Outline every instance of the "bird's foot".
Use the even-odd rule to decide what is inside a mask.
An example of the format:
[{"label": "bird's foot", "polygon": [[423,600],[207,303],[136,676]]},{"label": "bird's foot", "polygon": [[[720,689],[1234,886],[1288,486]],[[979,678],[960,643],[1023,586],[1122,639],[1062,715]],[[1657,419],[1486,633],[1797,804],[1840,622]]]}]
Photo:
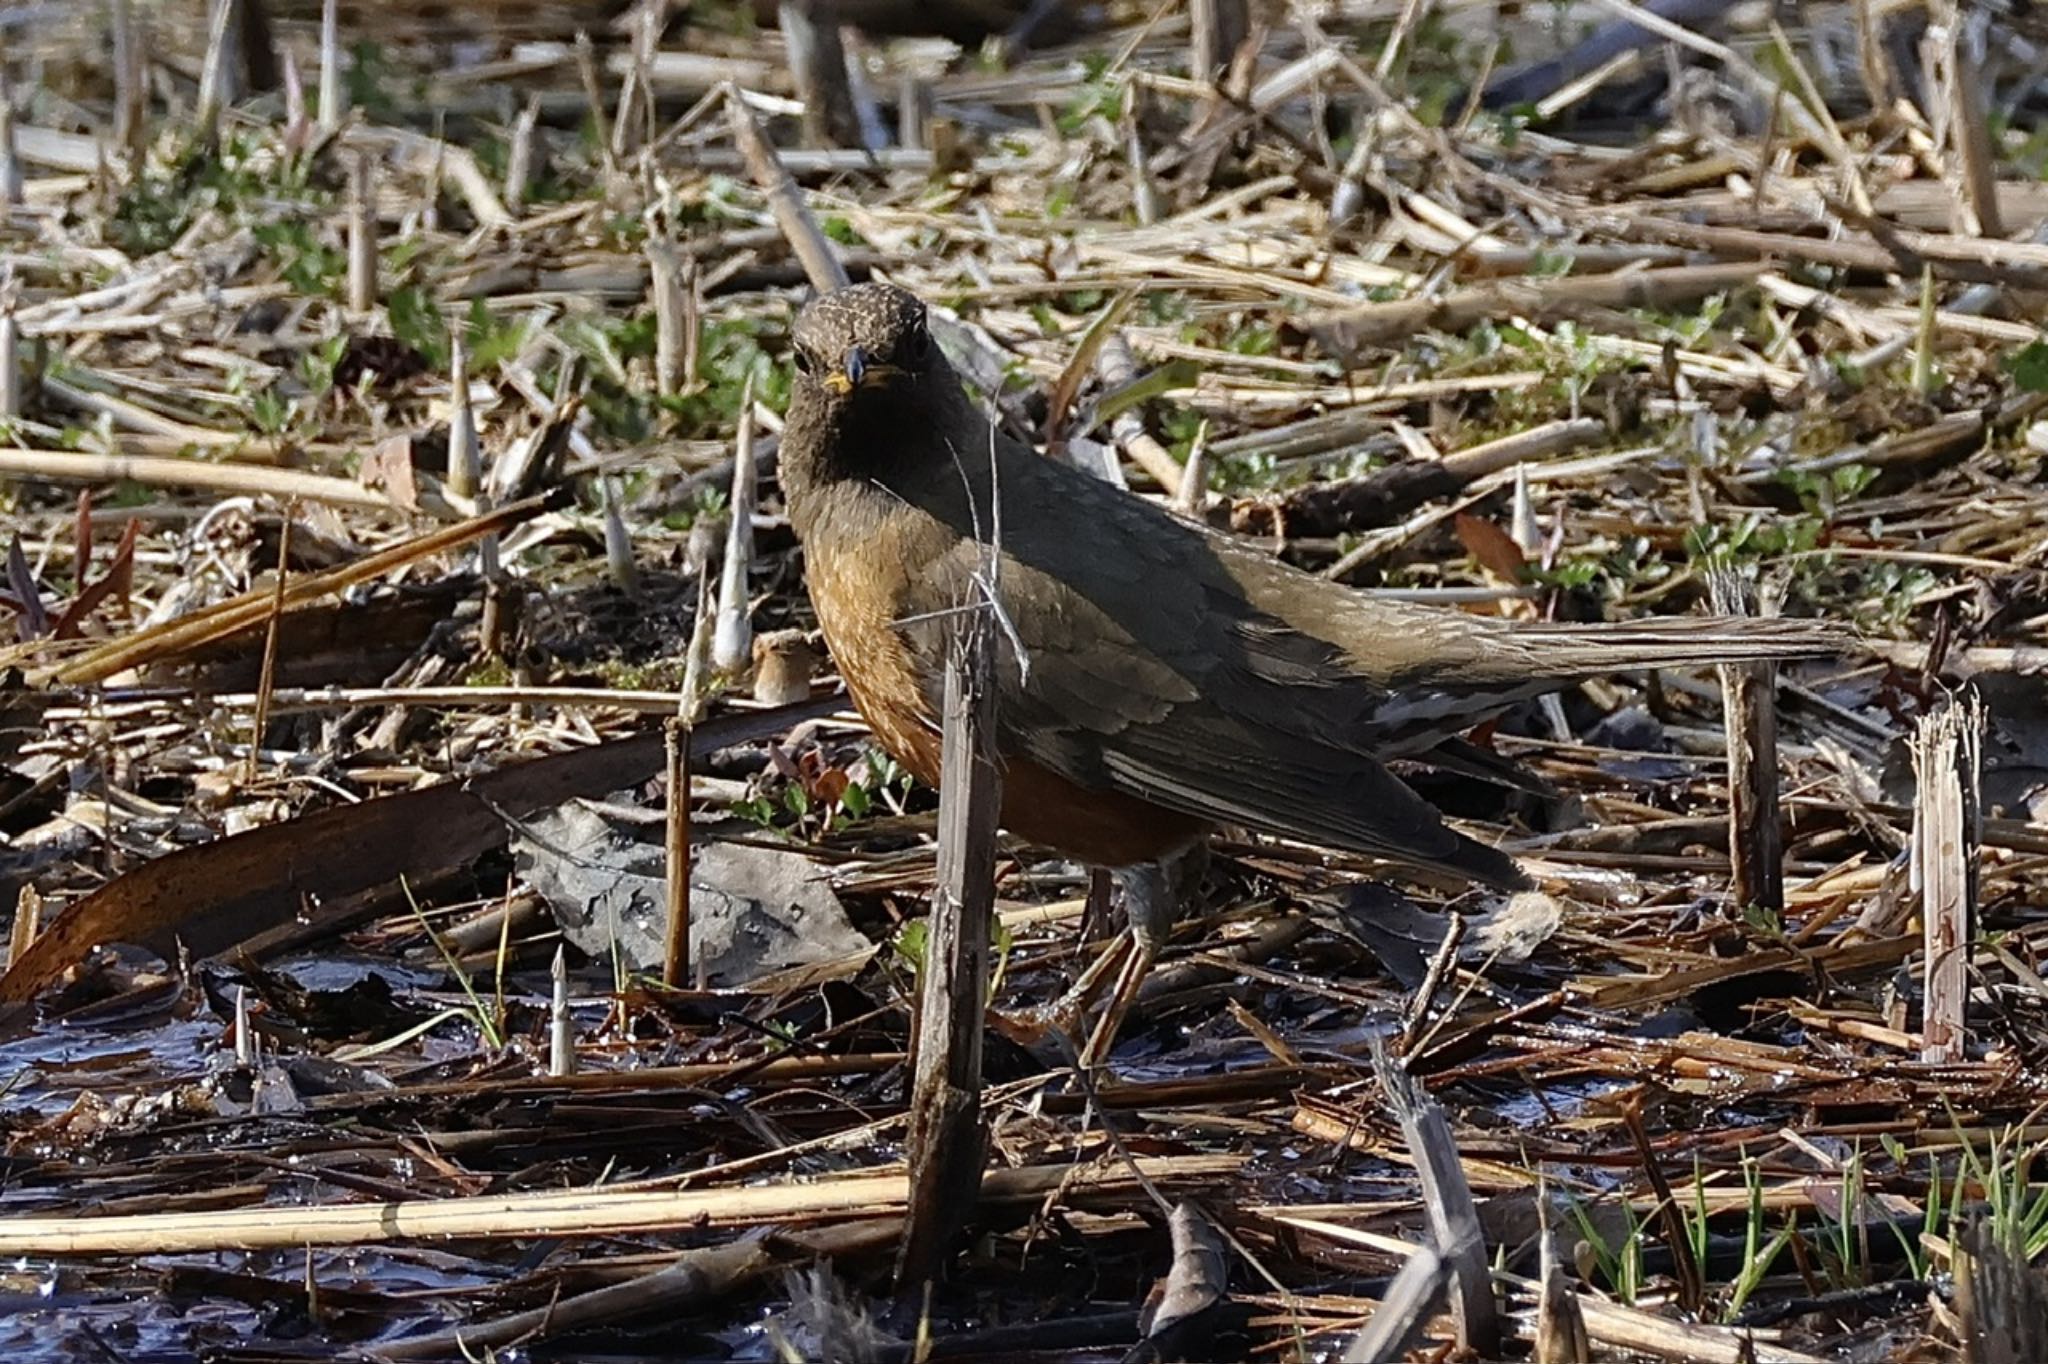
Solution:
[{"label": "bird's foot", "polygon": [[997,1026],[1010,1040],[1036,1053],[1053,1037],[1068,1039],[1062,1046],[1066,1054],[1073,1054],[1074,1040],[1089,1032],[1089,1019],[1103,993],[1118,975],[1129,938],[1120,934],[1100,951],[1076,980],[1058,998],[1039,1006],[999,1014]]},{"label": "bird's foot", "polygon": [[1107,1004],[1097,1019],[1080,1054],[1080,1065],[1093,1070],[1106,1063],[1128,1014],[1173,928],[1180,897],[1174,874],[1182,867],[1153,862],[1122,869],[1116,873],[1130,930],[1097,965],[1105,967],[1109,958],[1118,958],[1115,979]]},{"label": "bird's foot", "polygon": [[[1058,999],[1041,1007],[1008,1015],[1002,1025],[1007,1037],[1036,1052],[1053,1033],[1069,1039],[1086,1038],[1078,1051],[1080,1063],[1092,1069],[1106,1062],[1126,1018],[1171,931],[1179,897],[1173,870],[1159,864],[1144,864],[1115,872],[1130,930],[1117,935]],[[1109,1001],[1097,1012],[1106,991]]]},{"label": "bird's foot", "polygon": [[1120,966],[1107,1004],[1098,1018],[1079,1057],[1079,1063],[1084,1069],[1095,1070],[1107,1062],[1126,1017],[1157,957],[1158,942],[1149,934],[1141,932],[1134,924],[1132,932],[1120,941],[1112,951],[1104,954],[1104,959],[1120,958]]}]

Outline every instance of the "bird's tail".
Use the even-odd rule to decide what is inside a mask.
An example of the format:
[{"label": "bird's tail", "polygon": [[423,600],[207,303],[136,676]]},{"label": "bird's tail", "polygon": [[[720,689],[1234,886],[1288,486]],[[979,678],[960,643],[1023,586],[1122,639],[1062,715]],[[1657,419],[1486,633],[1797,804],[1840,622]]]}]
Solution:
[{"label": "bird's tail", "polygon": [[1440,612],[1429,648],[1415,651],[1387,677],[1388,694],[1372,712],[1377,750],[1382,757],[1417,756],[1514,703],[1596,677],[1650,669],[1835,656],[1854,646],[1855,634],[1839,624],[1794,618],[1685,617],[1635,622],[1537,625],[1463,616],[1445,629]]},{"label": "bird's tail", "polygon": [[1640,621],[1582,624],[1527,624],[1464,615],[1450,631],[1437,630],[1431,647],[1411,654],[1412,662],[1387,680],[1394,687],[1474,693],[1548,690],[1597,676],[1650,669],[1834,656],[1854,647],[1855,632],[1837,623],[1795,618],[1679,617]]},{"label": "bird's tail", "polygon": [[1597,624],[1521,625],[1500,632],[1495,641],[1521,656],[1522,671],[1549,676],[1557,681],[1660,667],[1680,667],[1834,656],[1855,645],[1855,632],[1837,623],[1796,618],[1678,617],[1655,620]]},{"label": "bird's tail", "polygon": [[[1509,761],[1461,740],[1462,731],[1517,702],[1597,676],[1648,669],[1833,656],[1855,644],[1854,632],[1836,624],[1801,619],[1708,617],[1577,625],[1512,623],[1479,617],[1448,618],[1438,613],[1409,621],[1432,638],[1408,666],[1394,670],[1389,691],[1372,712],[1372,749],[1379,760],[1405,758],[1526,788]],[[1528,884],[1526,874],[1507,854],[1458,834],[1453,845],[1413,859],[1509,890]]]}]

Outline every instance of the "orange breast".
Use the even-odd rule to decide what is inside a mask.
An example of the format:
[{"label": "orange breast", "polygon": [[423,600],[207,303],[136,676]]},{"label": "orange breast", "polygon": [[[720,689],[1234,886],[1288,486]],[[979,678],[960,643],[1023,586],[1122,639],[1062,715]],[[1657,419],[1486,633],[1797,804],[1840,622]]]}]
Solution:
[{"label": "orange breast", "polygon": [[[806,556],[809,588],[822,631],[858,708],[886,752],[928,785],[940,783],[942,746],[937,717],[924,703],[928,691],[895,623],[904,613],[904,581],[894,545],[876,544],[872,553],[853,556],[814,552]],[[1187,847],[1206,831],[1206,822],[1117,792],[1084,788],[1029,760],[1004,753],[1002,825],[1016,837],[1094,866],[1118,867],[1156,860]]]},{"label": "orange breast", "polygon": [[863,554],[831,553],[815,542],[807,548],[806,576],[812,602],[831,654],[859,709],[890,756],[928,784],[937,784],[941,765],[937,718],[926,709],[921,679],[896,623],[905,614],[908,583],[900,563],[901,546],[885,534]]},{"label": "orange breast", "polygon": [[1012,758],[1003,763],[1002,824],[1017,837],[1093,866],[1122,867],[1159,860],[1186,848],[1207,832],[1208,822],[1117,792],[1084,788],[1029,760]]}]

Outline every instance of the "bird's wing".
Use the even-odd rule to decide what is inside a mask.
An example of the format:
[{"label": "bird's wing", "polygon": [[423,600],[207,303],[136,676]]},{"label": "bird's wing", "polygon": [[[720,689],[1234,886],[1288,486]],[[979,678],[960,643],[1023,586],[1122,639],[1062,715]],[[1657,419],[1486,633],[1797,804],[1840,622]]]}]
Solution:
[{"label": "bird's wing", "polygon": [[958,539],[928,560],[914,595],[921,610],[902,628],[924,676],[936,688],[956,607],[999,601],[998,724],[1003,747],[1087,788],[1116,790],[1192,815],[1419,864],[1441,866],[1499,885],[1524,884],[1512,860],[1447,828],[1434,808],[1383,767],[1374,751],[1374,713],[1389,699],[1334,647],[1253,606],[1210,538],[1088,477],[1035,460],[1004,469],[1006,498],[1030,502],[1034,515],[1006,519],[999,561],[973,539]]},{"label": "bird's wing", "polygon": [[[1083,787],[1118,790],[1189,814],[1408,861],[1443,866],[1501,885],[1522,883],[1513,861],[1446,828],[1435,810],[1383,766],[1386,759],[1440,757],[1467,771],[1479,756],[1455,744],[1457,734],[1516,701],[1592,675],[1649,667],[1810,655],[1840,649],[1842,633],[1819,622],[1682,620],[1585,626],[1525,626],[1370,599],[1289,568],[1254,548],[1183,522],[1092,477],[997,438],[953,455],[954,478],[909,482],[894,494],[932,517],[910,594],[924,619],[907,638],[931,689],[941,686],[948,610],[992,597],[1001,604],[1000,721],[1003,745]],[[983,568],[986,541],[1001,543],[995,572]],[[991,451],[998,485],[976,454]]]}]

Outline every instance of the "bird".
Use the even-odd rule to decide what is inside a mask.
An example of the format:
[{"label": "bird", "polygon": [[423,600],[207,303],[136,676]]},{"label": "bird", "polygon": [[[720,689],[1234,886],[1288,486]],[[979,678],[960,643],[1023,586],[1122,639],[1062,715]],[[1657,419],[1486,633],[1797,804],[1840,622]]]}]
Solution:
[{"label": "bird", "polygon": [[1517,701],[1600,675],[1652,668],[1824,655],[1840,651],[1845,632],[1822,620],[1693,617],[1589,624],[1533,624],[1378,598],[1288,565],[1257,546],[1177,514],[1037,450],[1000,429],[975,402],[934,338],[927,307],[909,290],[874,280],[815,295],[790,327],[793,373],[778,461],[788,518],[804,550],[807,587],[822,635],[859,711],[888,755],[929,785],[940,780],[943,683],[948,645],[961,610],[985,607],[997,616],[995,730],[1002,777],[1001,824],[1016,838],[1123,876],[1137,963],[1147,967],[1171,923],[1166,870],[1220,824],[1444,872],[1464,881],[1514,892],[1534,883],[1511,854],[1456,830],[1389,766],[1407,761],[1516,782],[1512,764],[1464,736]]}]

